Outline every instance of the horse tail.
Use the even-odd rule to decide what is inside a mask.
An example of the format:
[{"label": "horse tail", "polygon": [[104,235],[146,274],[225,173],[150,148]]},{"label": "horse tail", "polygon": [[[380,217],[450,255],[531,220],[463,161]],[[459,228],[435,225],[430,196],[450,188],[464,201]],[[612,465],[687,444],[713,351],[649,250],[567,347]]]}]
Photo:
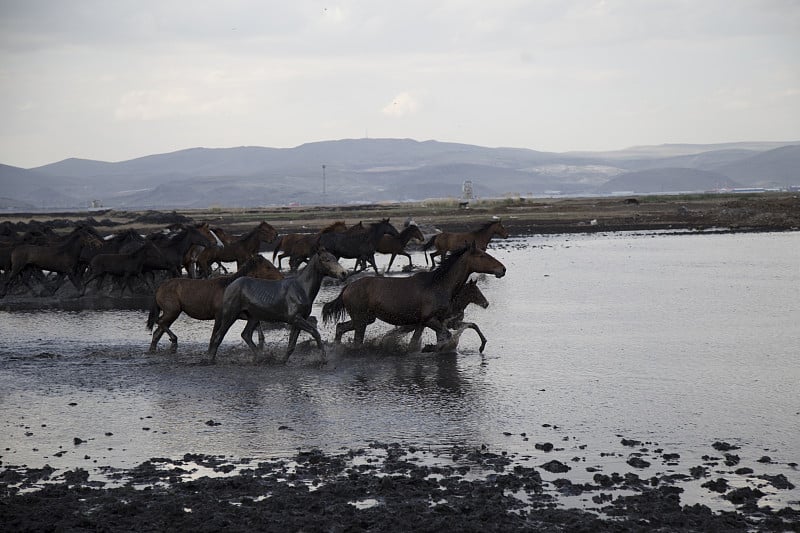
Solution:
[{"label": "horse tail", "polygon": [[322,312],[323,322],[327,323],[332,320],[339,321],[347,314],[342,297],[344,290],[343,290],[336,299],[335,299],[323,305]]},{"label": "horse tail", "polygon": [[152,331],[153,328],[158,318],[160,312],[160,308],[155,297],[153,297],[152,302],[149,313],[146,326],[148,330]]},{"label": "horse tail", "polygon": [[279,251],[280,251],[283,239],[283,237],[280,237],[277,241],[274,247],[274,249],[272,257],[272,261],[274,262]]}]

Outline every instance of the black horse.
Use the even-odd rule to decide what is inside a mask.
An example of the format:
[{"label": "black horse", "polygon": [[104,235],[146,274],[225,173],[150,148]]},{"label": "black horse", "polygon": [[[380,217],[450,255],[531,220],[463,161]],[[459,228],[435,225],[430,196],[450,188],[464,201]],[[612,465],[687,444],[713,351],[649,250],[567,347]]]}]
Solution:
[{"label": "black horse", "polygon": [[122,277],[120,297],[128,286],[133,294],[133,289],[129,284],[132,277],[139,279],[148,285],[152,291],[153,287],[147,282],[143,272],[143,268],[146,261],[159,261],[163,259],[161,251],[150,241],[144,241],[137,250],[127,253],[109,253],[94,255],[89,264],[89,277],[84,281],[81,296],[83,296],[90,282],[99,279],[96,290],[100,291],[106,276],[109,275],[115,278]]},{"label": "black horse", "polygon": [[347,272],[338,262],[336,257],[322,248],[310,260],[305,268],[295,277],[278,280],[267,280],[245,277],[234,280],[224,291],[221,307],[217,314],[209,346],[208,353],[214,362],[218,348],[227,332],[236,320],[243,316],[248,320],[241,336],[254,352],[258,348],[252,340],[252,334],[260,321],[273,322],[284,322],[291,326],[288,348],[283,363],[287,360],[294,350],[300,331],[305,331],[311,334],[322,352],[321,363],[326,363],[326,352],[319,333],[315,325],[309,321],[313,303],[319,291],[323,278],[329,276],[342,280],[346,279]]},{"label": "black horse", "polygon": [[390,224],[388,217],[378,222],[370,224],[360,231],[347,231],[340,233],[322,233],[319,238],[319,245],[327,250],[338,258],[344,258],[362,260],[371,265],[378,276],[379,274],[374,257],[381,237],[386,234],[394,236],[399,236],[398,230]]}]

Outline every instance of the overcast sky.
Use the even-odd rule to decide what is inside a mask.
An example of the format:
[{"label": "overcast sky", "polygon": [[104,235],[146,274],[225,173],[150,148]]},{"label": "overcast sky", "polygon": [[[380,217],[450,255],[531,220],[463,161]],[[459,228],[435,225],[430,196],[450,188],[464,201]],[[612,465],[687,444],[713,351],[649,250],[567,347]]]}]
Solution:
[{"label": "overcast sky", "polygon": [[551,151],[618,149],[641,144],[800,140],[800,0],[583,0],[487,0],[320,1],[82,0],[0,0],[0,163],[29,168],[71,157],[116,161],[193,147],[271,146],[290,147],[312,141],[368,137],[425,139]]}]

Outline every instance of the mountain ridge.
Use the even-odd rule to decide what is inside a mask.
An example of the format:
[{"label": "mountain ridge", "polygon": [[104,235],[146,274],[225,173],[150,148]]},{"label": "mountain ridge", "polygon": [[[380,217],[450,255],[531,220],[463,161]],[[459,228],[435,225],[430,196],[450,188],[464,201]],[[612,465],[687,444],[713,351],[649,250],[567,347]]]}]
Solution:
[{"label": "mountain ridge", "polygon": [[0,164],[1,195],[10,202],[48,207],[87,207],[93,200],[107,207],[124,209],[228,206],[243,207],[297,203],[309,204],[415,200],[460,196],[463,181],[472,181],[475,193],[482,197],[553,194],[608,194],[615,178],[627,175],[627,180],[641,180],[633,189],[645,193],[708,189],[710,181],[732,185],[770,187],[800,184],[800,143],[748,142],[707,145],[680,144],[636,147],[610,152],[545,152],[524,148],[502,147],[497,148],[432,140],[396,139],[342,139],[307,143],[291,148],[248,146],[224,148],[195,147],[116,162],[72,158],[29,169]]}]

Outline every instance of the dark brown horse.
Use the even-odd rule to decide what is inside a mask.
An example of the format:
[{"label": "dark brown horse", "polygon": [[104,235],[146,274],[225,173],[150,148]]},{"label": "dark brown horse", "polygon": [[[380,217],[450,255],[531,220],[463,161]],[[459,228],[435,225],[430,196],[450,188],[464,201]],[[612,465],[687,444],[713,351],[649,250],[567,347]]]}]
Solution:
[{"label": "dark brown horse", "polygon": [[282,268],[281,262],[283,258],[289,257],[290,270],[294,271],[313,254],[318,244],[319,236],[324,233],[329,233],[333,232],[338,233],[343,232],[348,229],[344,221],[336,221],[316,233],[293,233],[287,234],[277,240],[272,257],[273,264],[277,260],[277,265],[278,269]]},{"label": "dark brown horse", "polygon": [[350,230],[340,233],[330,233],[320,234],[319,245],[323,247],[338,258],[359,259],[369,263],[374,269],[376,274],[380,275],[375,262],[374,256],[378,243],[383,235],[387,234],[395,236],[399,235],[398,231],[390,223],[388,218],[370,224],[362,230]]},{"label": "dark brown horse", "polygon": [[436,251],[430,253],[431,265],[435,266],[434,258],[438,256],[444,257],[446,253],[461,248],[466,244],[475,243],[479,249],[486,251],[489,242],[495,234],[503,238],[508,238],[508,233],[499,219],[487,223],[476,230],[469,232],[445,232],[432,236],[423,247],[423,251],[426,251],[432,247],[436,247]]},{"label": "dark brown horse", "polygon": [[180,277],[184,259],[187,252],[193,245],[203,246],[208,250],[215,249],[216,242],[208,234],[204,229],[191,225],[184,225],[176,234],[166,235],[152,235],[148,237],[158,248],[161,253],[161,257],[148,256],[143,267],[144,272],[149,272],[165,270],[169,272],[170,277]]},{"label": "dark brown horse", "polygon": [[[187,251],[184,256],[183,262],[183,266],[190,278],[197,278],[197,261],[200,255],[205,248],[204,246],[196,245],[192,245]],[[218,249],[224,247],[224,243],[216,232],[221,231],[220,228],[213,228],[206,222],[201,222],[194,226],[207,236],[215,245]]]},{"label": "dark brown horse", "polygon": [[[357,346],[363,343],[366,327],[378,319],[393,325],[408,326],[422,325],[435,330],[438,344],[446,342],[451,336],[445,324],[454,294],[463,286],[471,273],[490,273],[499,278],[505,275],[506,269],[502,263],[479,248],[473,243],[450,254],[434,271],[420,272],[411,276],[395,278],[383,277],[365,277],[347,285],[336,299],[323,306],[323,321],[340,320],[348,313],[351,319],[337,324],[335,341],[339,342],[345,332],[354,331],[354,341]],[[411,351],[420,351],[420,336],[415,334],[410,346]]]},{"label": "dark brown horse", "polygon": [[147,322],[147,329],[152,330],[154,326],[158,326],[153,333],[149,351],[155,353],[159,340],[166,332],[171,342],[170,352],[175,352],[177,348],[177,337],[170,329],[171,324],[184,312],[190,317],[200,320],[214,320],[221,305],[225,288],[233,281],[244,276],[272,280],[282,279],[283,275],[269,260],[258,254],[248,259],[245,263],[235,274],[206,279],[172,278],[161,283],[155,293]]},{"label": "dark brown horse", "polygon": [[[100,247],[101,242],[94,230],[89,228],[78,228],[61,242],[48,245],[18,245],[11,251],[11,271],[3,286],[1,297],[5,296],[8,287],[27,267],[57,273],[56,287],[51,289],[51,294],[55,292],[64,276],[68,277],[77,290],[81,291],[81,280],[78,270],[79,259],[83,249],[88,246]],[[27,281],[23,275],[22,280],[24,284],[28,285]]]},{"label": "dark brown horse", "polygon": [[237,319],[244,317],[248,321],[241,335],[247,344],[256,352],[257,348],[252,339],[252,333],[260,321],[288,323],[291,328],[285,362],[294,350],[301,330],[311,334],[322,352],[321,363],[326,363],[325,349],[316,326],[309,319],[314,301],[319,291],[324,277],[329,276],[342,280],[346,278],[347,272],[338,262],[335,256],[320,248],[305,267],[297,276],[273,281],[256,279],[245,277],[233,281],[225,290],[220,311],[217,315],[208,351],[213,361],[224,336]]},{"label": "dark brown horse", "polygon": [[[408,245],[409,241],[413,239],[419,242],[424,242],[424,237],[418,226],[412,224],[405,228],[396,236],[384,234],[378,242],[376,249],[377,253],[387,254],[391,254],[391,258],[385,272],[389,271],[396,256],[401,255],[407,257],[409,263],[407,268],[412,269],[413,265],[410,254],[405,251],[406,246]],[[355,266],[358,271],[360,265],[362,270],[366,270],[366,264],[360,260],[361,262]]]},{"label": "dark brown horse", "polygon": [[99,279],[96,289],[99,292],[107,275],[117,278],[122,277],[120,297],[124,294],[125,288],[129,287],[133,294],[133,289],[129,284],[132,277],[139,279],[149,286],[144,274],[143,269],[145,262],[149,260],[156,261],[162,260],[162,254],[158,247],[150,241],[144,241],[137,250],[127,253],[110,253],[94,255],[89,264],[89,277],[85,280],[81,293],[82,297],[91,281]]},{"label": "dark brown horse", "polygon": [[201,276],[208,277],[211,273],[211,263],[236,262],[239,269],[248,259],[258,253],[262,242],[269,243],[275,240],[277,233],[274,227],[265,221],[263,221],[253,229],[239,237],[227,242],[223,248],[207,248],[201,252],[197,259],[197,265]]},{"label": "dark brown horse", "polygon": [[[461,335],[467,329],[473,329],[481,339],[480,353],[484,350],[487,340],[478,326],[472,322],[464,322],[465,308],[472,303],[485,309],[489,306],[489,302],[478,286],[476,280],[470,280],[459,289],[451,301],[447,316],[443,324],[448,328],[455,331],[446,348],[439,347],[448,351],[455,350]],[[398,326],[384,335],[384,338],[393,337],[414,332],[416,337],[420,337],[425,326]],[[429,345],[424,347],[422,351],[435,351],[437,347]]]}]

